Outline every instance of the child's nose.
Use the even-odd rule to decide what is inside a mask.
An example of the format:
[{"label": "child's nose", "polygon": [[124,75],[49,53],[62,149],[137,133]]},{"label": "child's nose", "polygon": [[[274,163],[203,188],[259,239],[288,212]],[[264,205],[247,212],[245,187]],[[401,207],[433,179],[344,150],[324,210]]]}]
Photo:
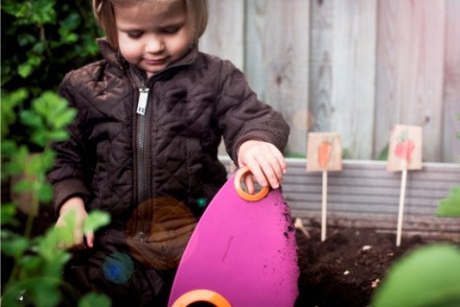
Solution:
[{"label": "child's nose", "polygon": [[146,51],[150,53],[156,53],[164,50],[164,43],[160,36],[155,36],[148,39],[146,46]]}]

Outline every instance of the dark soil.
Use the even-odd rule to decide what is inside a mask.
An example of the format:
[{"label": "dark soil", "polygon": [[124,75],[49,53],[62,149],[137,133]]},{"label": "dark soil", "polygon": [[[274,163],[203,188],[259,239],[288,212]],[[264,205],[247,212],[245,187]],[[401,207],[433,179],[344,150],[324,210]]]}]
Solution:
[{"label": "dark soil", "polygon": [[364,307],[370,305],[372,292],[376,289],[383,278],[389,266],[406,252],[426,243],[422,238],[418,236],[403,238],[400,247],[395,246],[395,234],[383,234],[371,229],[356,229],[344,228],[328,229],[328,237],[323,243],[320,239],[320,226],[308,230],[310,239],[298,230],[296,234],[297,242],[300,273],[299,280],[299,295],[295,307]]}]

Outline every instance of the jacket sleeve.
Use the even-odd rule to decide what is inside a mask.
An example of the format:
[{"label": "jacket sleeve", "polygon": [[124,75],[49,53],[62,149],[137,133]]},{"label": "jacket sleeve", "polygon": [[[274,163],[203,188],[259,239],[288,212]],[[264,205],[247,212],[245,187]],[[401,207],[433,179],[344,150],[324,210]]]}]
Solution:
[{"label": "jacket sleeve", "polygon": [[228,153],[234,162],[237,163],[237,155],[239,147],[242,143],[248,140],[258,140],[268,142],[274,145],[283,153],[287,144],[290,128],[283,118],[281,114],[272,109],[269,105],[265,104],[258,100],[257,96],[249,86],[243,73],[226,60],[223,63],[221,86],[216,108],[216,115],[219,127],[223,133],[224,142]]},{"label": "jacket sleeve", "polygon": [[[73,123],[68,126],[69,137],[67,140],[53,143],[52,147],[56,154],[54,164],[52,168],[47,175],[47,179],[53,186],[53,205],[57,214],[60,208],[65,201],[72,197],[77,196],[82,197],[86,205],[91,197],[91,193],[86,184],[88,175],[89,163],[88,155],[86,154],[87,150],[85,147],[84,134],[81,123],[82,112],[77,108],[78,113]],[[72,73],[68,73],[59,87],[59,92],[61,96],[67,99],[71,107],[76,107],[75,100],[75,96],[69,83],[69,80]]]}]

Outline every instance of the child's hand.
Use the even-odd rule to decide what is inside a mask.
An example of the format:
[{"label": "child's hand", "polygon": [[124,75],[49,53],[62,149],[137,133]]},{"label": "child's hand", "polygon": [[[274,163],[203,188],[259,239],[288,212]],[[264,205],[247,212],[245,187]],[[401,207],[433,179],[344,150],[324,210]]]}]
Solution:
[{"label": "child's hand", "polygon": [[67,244],[62,247],[73,249],[83,249],[87,247],[91,248],[93,247],[94,235],[93,233],[89,233],[83,234],[83,224],[88,214],[85,208],[83,200],[79,197],[73,197],[66,201],[62,206],[60,210],[60,214],[55,226],[56,227],[60,227],[65,225],[65,215],[71,211],[74,211],[76,221],[73,236],[73,241],[71,245]]},{"label": "child's hand", "polygon": [[[238,153],[238,162],[239,166],[246,166],[248,167],[258,183],[262,186],[266,186],[270,185],[273,189],[278,189],[283,179],[283,175],[286,171],[286,163],[282,154],[273,144],[261,141],[250,140],[243,143],[240,147]],[[245,183],[249,193],[252,194],[255,192],[254,182],[252,180],[251,176],[246,176]]]}]

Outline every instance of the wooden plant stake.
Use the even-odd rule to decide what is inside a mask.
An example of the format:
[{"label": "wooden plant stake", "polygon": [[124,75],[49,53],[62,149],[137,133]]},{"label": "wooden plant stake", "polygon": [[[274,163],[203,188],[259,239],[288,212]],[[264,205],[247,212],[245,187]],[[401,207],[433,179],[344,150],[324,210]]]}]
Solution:
[{"label": "wooden plant stake", "polygon": [[406,186],[407,180],[407,167],[402,170],[401,184],[400,191],[400,196],[398,214],[397,231],[396,242],[396,246],[400,246],[401,242],[402,228],[403,221],[404,205]]},{"label": "wooden plant stake", "polygon": [[327,193],[328,181],[328,171],[338,171],[342,169],[342,160],[341,155],[342,149],[340,136],[336,133],[326,133],[308,133],[307,164],[307,172],[322,172],[322,194],[321,217],[321,241],[326,241],[327,215],[327,199],[328,191]]},{"label": "wooden plant stake", "polygon": [[421,159],[422,143],[422,128],[415,126],[396,125],[392,129],[390,140],[389,152],[387,170],[391,172],[401,171],[401,180],[397,227],[396,242],[396,246],[400,246],[401,242],[403,221],[405,202],[405,194],[407,182],[407,178],[408,170],[421,169],[422,167]]}]

